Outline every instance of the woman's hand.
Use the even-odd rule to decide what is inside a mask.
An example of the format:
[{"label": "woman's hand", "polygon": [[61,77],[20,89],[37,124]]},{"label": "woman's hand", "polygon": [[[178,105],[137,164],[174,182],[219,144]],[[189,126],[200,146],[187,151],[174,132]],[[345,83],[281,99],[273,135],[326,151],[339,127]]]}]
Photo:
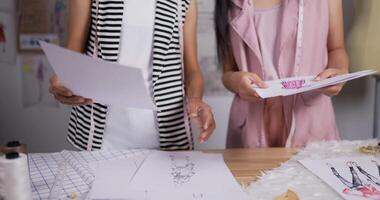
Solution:
[{"label": "woman's hand", "polygon": [[49,91],[55,98],[57,100],[63,104],[74,106],[85,105],[91,104],[92,102],[92,100],[90,99],[86,99],[86,98],[74,95],[72,92],[63,86],[62,85],[56,75],[55,75],[51,77],[50,82],[50,86]]},{"label": "woman's hand", "polygon": [[203,102],[201,97],[203,96],[203,79],[201,71],[198,63],[197,44],[197,2],[196,0],[192,0],[187,14],[183,32],[184,36],[184,47],[183,45],[184,53],[184,60],[185,82],[186,93],[188,97],[188,101],[187,108],[191,119],[196,121],[201,131],[198,139],[199,143],[203,143],[210,137],[213,132],[215,128],[215,122],[210,106]]},{"label": "woman's hand", "polygon": [[260,77],[253,73],[247,72],[233,72],[233,74],[231,74],[231,78],[233,85],[234,90],[240,97],[242,99],[246,101],[253,102],[257,102],[261,100],[263,99],[258,95],[254,89],[254,85],[255,85],[260,88],[265,88],[267,87],[265,83]]},{"label": "woman's hand", "polygon": [[[344,30],[343,9],[342,0],[335,0],[333,1],[329,1],[329,27],[327,48],[328,50],[328,61],[327,68],[323,71],[316,77],[315,81],[321,80],[339,75],[348,73],[349,59],[345,48],[344,35]],[[320,89],[318,90],[324,94],[331,97],[339,94],[345,84],[339,84]]]},{"label": "woman's hand", "polygon": [[[84,51],[87,41],[89,31],[91,16],[91,0],[70,0],[69,3],[69,11],[68,28],[69,30],[67,44],[67,48],[73,51],[80,53]],[[91,104],[93,100],[82,97],[74,95],[73,93],[62,85],[56,75],[53,75],[50,80],[50,86],[49,91],[57,100],[63,104],[70,105],[84,105]]]},{"label": "woman's hand", "polygon": [[200,98],[195,98],[191,99],[192,98],[188,99],[188,111],[190,114],[190,118],[195,121],[198,125],[201,131],[201,132],[198,138],[199,143],[203,143],[209,139],[215,129],[216,126],[213,114],[210,106],[202,101]]},{"label": "woman's hand", "polygon": [[[346,70],[337,68],[327,68],[327,69],[321,72],[315,79],[315,81],[319,81],[330,78],[336,76],[344,74],[348,73],[347,72]],[[343,89],[344,83],[343,84],[339,84],[322,88],[317,91],[319,91],[324,94],[331,97],[338,95],[341,91]]]}]

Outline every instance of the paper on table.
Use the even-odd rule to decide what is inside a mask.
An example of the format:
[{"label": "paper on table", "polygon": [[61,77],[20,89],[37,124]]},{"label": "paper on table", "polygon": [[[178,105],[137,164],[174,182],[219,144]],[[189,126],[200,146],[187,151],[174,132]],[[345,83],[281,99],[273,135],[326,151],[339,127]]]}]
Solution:
[{"label": "paper on table", "polygon": [[[239,194],[232,192],[225,191],[221,191],[218,193],[183,193],[175,191],[170,191],[172,192],[148,192],[146,195],[146,199],[143,200],[248,200],[244,193],[244,196],[242,196],[239,191]],[[225,183],[218,183],[222,185]],[[142,200],[140,199],[135,199],[138,200]]]},{"label": "paper on table", "polygon": [[366,70],[358,72],[349,74],[341,75],[320,81],[314,81],[315,76],[294,77],[290,78],[270,81],[266,82],[268,88],[263,89],[255,87],[254,88],[258,95],[262,98],[267,98],[279,96],[287,96],[301,93],[313,90],[346,82],[352,80],[371,75],[376,73],[376,71],[370,70]]},{"label": "paper on table", "polygon": [[380,166],[379,167],[380,161],[374,157],[370,156],[364,156],[360,157],[344,157],[332,159],[320,160],[299,160],[300,163],[326,183],[342,197],[347,200],[380,199],[380,176],[379,172]]},{"label": "paper on table", "polygon": [[137,68],[124,66],[96,59],[50,44],[44,42],[40,42],[41,46],[53,68],[63,85],[69,89],[75,94],[83,97],[90,98],[96,102],[108,105],[114,105],[145,109],[156,110],[156,106],[154,105],[151,97],[145,85],[141,70]]},{"label": "paper on table", "polygon": [[161,152],[157,151],[148,156],[133,179],[130,184],[130,189],[134,191],[148,191],[148,195],[151,195],[149,199],[169,199],[168,194],[174,195],[170,199],[195,199],[214,200],[212,199],[227,200],[235,199],[244,200],[248,198],[240,186],[235,180],[225,163],[222,155],[217,155],[205,154],[197,152]]},{"label": "paper on table", "polygon": [[119,159],[107,161],[92,163],[90,167],[94,168],[95,174],[95,180],[92,187],[90,195],[92,199],[131,199],[142,199],[147,195],[143,192],[133,192],[128,190],[128,185],[129,183],[136,173],[141,164],[146,157],[147,156],[136,156],[126,159]]}]

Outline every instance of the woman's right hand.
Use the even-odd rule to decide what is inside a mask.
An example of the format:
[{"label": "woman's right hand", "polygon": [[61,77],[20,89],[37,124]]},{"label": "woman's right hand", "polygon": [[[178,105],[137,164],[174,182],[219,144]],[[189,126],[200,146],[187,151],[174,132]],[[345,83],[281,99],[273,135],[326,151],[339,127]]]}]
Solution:
[{"label": "woman's right hand", "polygon": [[267,87],[265,83],[259,76],[254,73],[246,72],[232,72],[234,73],[230,76],[233,82],[234,91],[238,94],[241,99],[246,101],[253,102],[257,102],[261,100],[263,99],[258,95],[254,89],[254,85],[260,88],[265,88]]},{"label": "woman's right hand", "polygon": [[49,91],[53,96],[54,94],[55,99],[59,101],[60,103],[73,106],[87,105],[92,103],[92,100],[79,96],[74,95],[71,91],[63,86],[62,85],[59,80],[56,74],[50,78],[50,86]]}]

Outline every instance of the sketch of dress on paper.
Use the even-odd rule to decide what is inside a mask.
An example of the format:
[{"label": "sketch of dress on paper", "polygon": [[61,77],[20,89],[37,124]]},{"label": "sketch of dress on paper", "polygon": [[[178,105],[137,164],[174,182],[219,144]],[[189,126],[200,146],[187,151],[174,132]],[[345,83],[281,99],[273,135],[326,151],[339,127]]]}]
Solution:
[{"label": "sketch of dress on paper", "polygon": [[157,199],[174,200],[180,199],[187,200],[229,200],[234,199],[245,200],[246,195],[235,180],[225,163],[222,154],[207,154],[192,151],[188,152],[169,152],[153,151],[145,160],[131,181],[128,187],[130,191],[146,191],[149,200],[159,200]]},{"label": "sketch of dress on paper", "polygon": [[6,62],[4,63],[14,64],[16,59],[16,41],[15,18],[12,13],[2,12],[0,12],[0,62]]},{"label": "sketch of dress on paper", "polygon": [[193,194],[193,199],[196,200],[200,200],[204,199],[204,195],[202,193],[200,194]]},{"label": "sketch of dress on paper", "polygon": [[5,30],[4,32],[5,27],[3,21],[0,21],[0,48],[3,53],[5,53],[6,49],[6,39]]},{"label": "sketch of dress on paper", "polygon": [[194,163],[190,161],[190,157],[186,155],[184,159],[174,155],[169,155],[169,156],[171,160],[172,167],[171,168],[171,174],[173,178],[173,182],[178,185],[182,185],[189,182],[191,179],[195,174],[195,165]]},{"label": "sketch of dress on paper", "polygon": [[66,0],[52,0],[54,1],[49,1],[50,5],[50,14],[52,22],[51,24],[50,22],[50,31],[58,36],[60,45],[64,45],[66,43],[68,35],[67,25],[68,21],[68,1]]},{"label": "sketch of dress on paper", "polygon": [[[345,178],[341,176],[339,172],[335,168],[335,167],[328,163],[327,164],[330,168],[333,174],[346,186],[343,190],[342,193],[347,195],[354,196],[362,197],[366,199],[380,200],[380,192],[378,187],[380,186],[380,180],[366,171],[359,165],[355,162],[349,160],[346,164],[350,171],[352,178],[351,182]],[[359,176],[357,170],[363,175],[368,179],[363,181]],[[380,177],[380,166],[375,160],[371,161],[377,166],[379,173]]]}]

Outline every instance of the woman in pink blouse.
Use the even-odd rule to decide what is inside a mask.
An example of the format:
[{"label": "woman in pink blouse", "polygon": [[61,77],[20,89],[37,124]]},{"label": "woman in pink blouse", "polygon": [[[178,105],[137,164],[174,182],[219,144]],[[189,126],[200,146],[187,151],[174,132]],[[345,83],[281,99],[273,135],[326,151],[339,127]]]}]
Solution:
[{"label": "woman in pink blouse", "polygon": [[337,85],[314,91],[291,96],[261,99],[252,87],[254,84],[262,88],[266,88],[265,81],[296,76],[316,75],[315,81],[324,79],[348,72],[348,59],[344,44],[342,0],[218,0],[216,4],[215,19],[219,58],[224,70],[223,82],[226,87],[236,95],[231,108],[230,120],[226,147],[235,148],[282,147],[301,147],[312,141],[329,140],[339,139],[331,97],[338,94],[344,85]]}]

